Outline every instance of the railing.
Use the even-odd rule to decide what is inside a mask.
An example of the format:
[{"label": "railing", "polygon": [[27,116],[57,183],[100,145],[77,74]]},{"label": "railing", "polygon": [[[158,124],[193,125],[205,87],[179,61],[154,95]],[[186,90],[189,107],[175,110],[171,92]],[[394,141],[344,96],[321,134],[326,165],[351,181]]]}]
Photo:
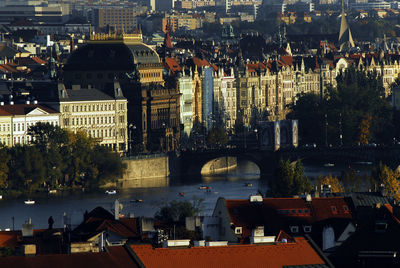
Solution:
[{"label": "railing", "polygon": [[156,154],[143,154],[131,156],[125,156],[121,158],[124,160],[134,160],[145,159],[156,158],[168,156],[167,154],[163,153],[160,153]]}]

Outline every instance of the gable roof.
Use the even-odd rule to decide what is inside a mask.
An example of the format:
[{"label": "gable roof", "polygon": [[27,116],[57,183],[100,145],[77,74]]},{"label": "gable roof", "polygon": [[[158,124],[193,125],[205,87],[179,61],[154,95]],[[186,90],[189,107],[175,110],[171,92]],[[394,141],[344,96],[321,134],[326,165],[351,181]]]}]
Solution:
[{"label": "gable roof", "polygon": [[74,229],[73,232],[74,235],[78,240],[83,239],[88,239],[104,231],[110,231],[123,237],[128,239],[131,238],[131,239],[138,238],[140,235],[137,226],[137,222],[135,218],[130,218],[115,220],[113,215],[102,207],[97,207],[87,214],[85,214],[85,218],[84,222]]},{"label": "gable roof", "polygon": [[297,237],[294,243],[279,243],[271,245],[237,245],[210,247],[196,247],[180,249],[162,248],[154,248],[150,245],[132,245],[130,246],[134,252],[144,265],[146,267],[162,267],[166,268],[171,267],[177,268],[182,267],[269,267],[281,267],[289,265],[301,265],[324,264],[323,260],[311,246],[304,237]]},{"label": "gable roof", "polygon": [[[26,115],[37,109],[39,109],[47,113],[52,114],[58,114],[58,112],[48,107],[42,105],[36,104],[16,104],[12,105],[6,105],[0,106],[0,111],[2,111],[11,115]],[[0,115],[3,115],[1,112],[0,113]],[[8,114],[3,114],[5,115],[7,115]]]},{"label": "gable roof", "polygon": [[353,217],[351,209],[344,197],[322,197],[320,198],[313,198],[311,202],[307,202],[304,198],[264,198],[262,203],[251,202],[247,199],[233,200],[225,200],[225,204],[230,218],[234,225],[242,227],[242,237],[248,237],[251,235],[251,230],[258,226],[267,225],[273,229],[280,230],[283,222],[300,222],[307,224],[324,221],[328,219],[346,219],[351,220]]}]

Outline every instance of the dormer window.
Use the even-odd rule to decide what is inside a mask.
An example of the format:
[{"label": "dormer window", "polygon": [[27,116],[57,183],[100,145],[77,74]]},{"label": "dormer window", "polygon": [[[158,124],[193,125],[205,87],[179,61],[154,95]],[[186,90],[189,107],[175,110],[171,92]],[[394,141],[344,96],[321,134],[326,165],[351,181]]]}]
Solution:
[{"label": "dormer window", "polygon": [[345,213],[349,213],[349,210],[347,205],[343,205],[344,214]]},{"label": "dormer window", "polygon": [[242,234],[242,227],[235,227],[235,234]]},{"label": "dormer window", "polygon": [[305,233],[310,233],[312,229],[312,227],[308,225],[304,226],[303,225],[303,229]]},{"label": "dormer window", "polygon": [[337,214],[338,212],[336,206],[331,206],[331,209],[333,214]]},{"label": "dormer window", "polygon": [[290,231],[293,233],[298,233],[299,231],[299,227],[297,226],[290,226]]}]

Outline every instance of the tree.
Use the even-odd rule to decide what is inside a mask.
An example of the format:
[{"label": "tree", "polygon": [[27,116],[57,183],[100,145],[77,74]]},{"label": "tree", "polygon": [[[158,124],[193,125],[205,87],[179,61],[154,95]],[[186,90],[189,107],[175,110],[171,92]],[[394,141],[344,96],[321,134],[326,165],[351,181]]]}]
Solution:
[{"label": "tree", "polygon": [[325,176],[319,176],[316,180],[317,186],[326,185],[330,185],[333,193],[337,193],[344,192],[345,190],[343,186],[337,177],[330,174],[331,175]]},{"label": "tree", "polygon": [[155,217],[157,220],[161,220],[167,223],[180,222],[185,222],[186,217],[192,217],[200,213],[202,209],[202,204],[204,200],[202,199],[198,199],[191,202],[187,201],[178,201],[174,200],[163,206],[156,212]]},{"label": "tree", "polygon": [[275,197],[289,197],[295,195],[304,194],[310,192],[312,189],[312,185],[309,179],[304,175],[304,171],[303,166],[300,160],[299,160],[292,164],[289,160],[280,160],[279,164],[274,173],[273,179],[269,181],[269,194]]},{"label": "tree", "polygon": [[385,195],[392,198],[398,202],[400,201],[400,183],[398,179],[399,178],[399,174],[387,166],[385,165],[380,165],[377,175],[378,175],[377,180],[379,182],[383,185],[383,190],[384,188]]},{"label": "tree", "polygon": [[370,115],[366,116],[361,120],[360,127],[359,126],[360,131],[359,144],[363,145],[367,145],[369,143],[370,131],[370,127],[372,119],[372,116],[368,116]]},{"label": "tree", "polygon": [[[340,144],[342,140],[344,145],[354,145],[360,142],[366,143],[372,141],[380,143],[388,143],[393,141],[393,111],[385,97],[385,94],[381,77],[374,72],[367,73],[352,68],[350,68],[337,75],[337,87],[328,86],[323,99],[314,94],[304,94],[299,96],[299,98],[288,117],[298,119],[299,121],[299,135],[303,142],[309,143],[314,142],[322,144],[325,142],[320,138],[325,137],[325,130],[327,130],[327,140],[329,144]],[[341,134],[343,138],[340,139]]]},{"label": "tree", "polygon": [[11,157],[6,147],[2,144],[0,146],[0,188],[5,188],[8,186],[9,166],[9,162],[11,159]]},{"label": "tree", "polygon": [[223,145],[227,144],[228,140],[228,137],[224,128],[223,127],[215,126],[217,127],[213,127],[208,134],[207,138],[207,142],[212,145]]}]

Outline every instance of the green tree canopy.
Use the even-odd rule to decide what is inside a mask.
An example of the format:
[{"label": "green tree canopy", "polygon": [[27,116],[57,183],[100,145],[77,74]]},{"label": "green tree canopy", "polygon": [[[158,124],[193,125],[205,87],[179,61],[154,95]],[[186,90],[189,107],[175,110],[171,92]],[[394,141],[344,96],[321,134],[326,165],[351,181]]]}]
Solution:
[{"label": "green tree canopy", "polygon": [[199,199],[197,200],[193,200],[192,202],[188,201],[178,201],[174,200],[163,206],[156,212],[155,217],[156,219],[161,220],[168,223],[179,222],[184,222],[187,217],[193,217],[201,212],[202,208],[203,199]]},{"label": "green tree canopy", "polygon": [[393,137],[393,131],[392,110],[389,103],[385,98],[381,78],[375,73],[367,73],[350,68],[337,76],[337,88],[329,86],[326,93],[322,99],[315,95],[309,94],[301,95],[293,108],[289,117],[299,119],[300,137],[303,143],[316,142],[323,145],[326,137],[328,144],[340,145],[340,135],[342,135],[343,144],[348,145],[376,142],[381,143],[387,143],[392,141]]},{"label": "green tree canopy", "polygon": [[313,188],[311,183],[307,176],[305,176],[303,166],[300,160],[293,163],[288,160],[280,160],[279,164],[274,173],[273,178],[269,182],[269,191],[267,194],[271,195],[275,197],[290,197],[294,195],[309,193]]}]

